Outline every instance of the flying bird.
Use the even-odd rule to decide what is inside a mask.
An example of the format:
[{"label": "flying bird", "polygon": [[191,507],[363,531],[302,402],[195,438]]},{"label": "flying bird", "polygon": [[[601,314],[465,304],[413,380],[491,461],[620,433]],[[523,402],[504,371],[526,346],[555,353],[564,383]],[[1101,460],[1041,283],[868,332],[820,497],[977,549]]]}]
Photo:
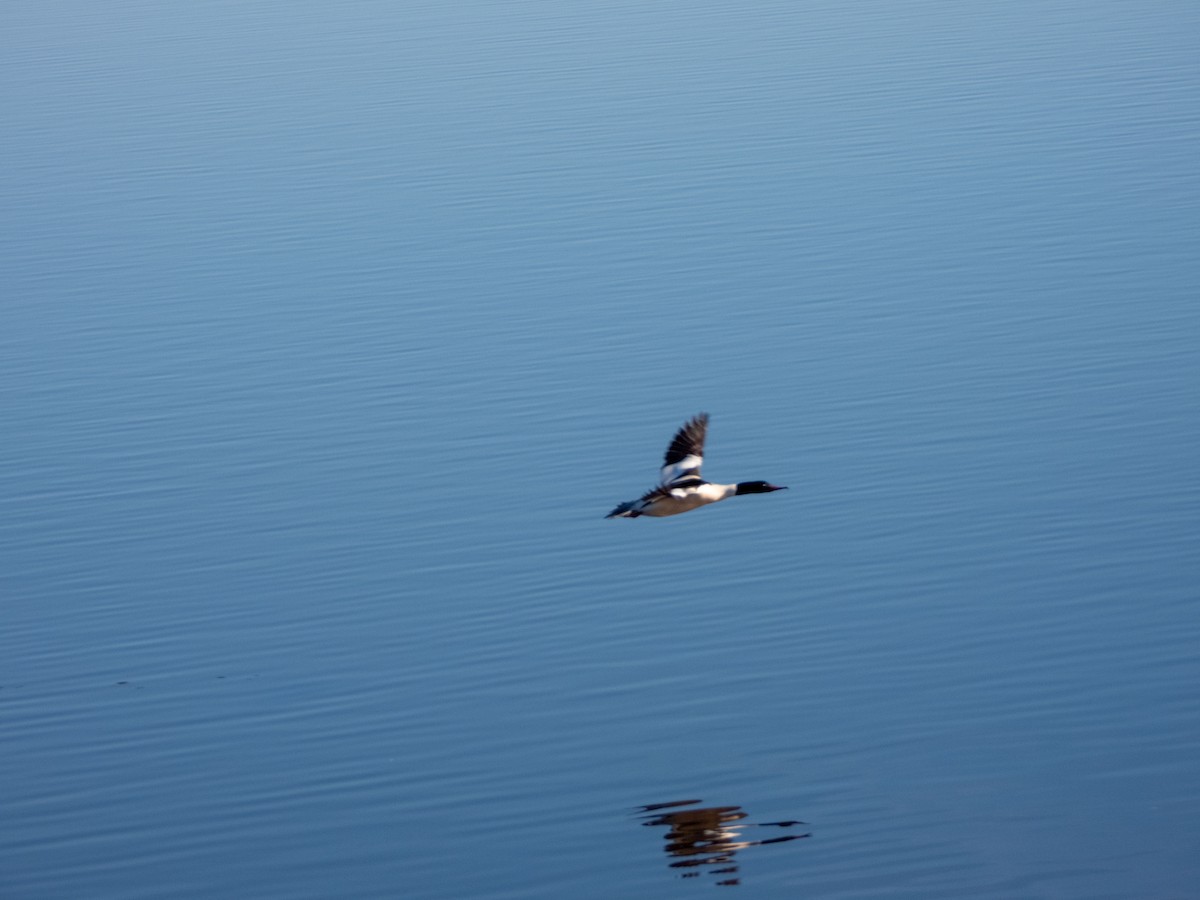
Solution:
[{"label": "flying bird", "polygon": [[737,495],[771,492],[787,488],[762,481],[752,481],[729,484],[710,483],[701,478],[700,471],[703,460],[703,449],[709,418],[708,413],[700,413],[684,424],[675,435],[666,452],[658,486],[649,491],[637,500],[622,503],[604,518],[649,516],[660,517],[675,515]]}]

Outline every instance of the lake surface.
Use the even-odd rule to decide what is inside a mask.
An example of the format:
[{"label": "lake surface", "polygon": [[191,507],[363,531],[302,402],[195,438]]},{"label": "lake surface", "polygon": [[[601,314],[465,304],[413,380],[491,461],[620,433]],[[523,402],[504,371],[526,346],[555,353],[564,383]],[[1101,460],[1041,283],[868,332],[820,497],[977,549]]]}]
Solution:
[{"label": "lake surface", "polygon": [[[727,889],[767,898],[1194,898],[1200,880],[1200,65],[1200,5],[1178,2],[857,3],[303,2],[14,0],[2,16],[0,440],[0,896],[7,898],[667,898]],[[650,488],[673,430],[701,409],[713,414],[704,473],[715,481],[766,479],[791,487],[668,519],[602,520],[611,507]]]}]

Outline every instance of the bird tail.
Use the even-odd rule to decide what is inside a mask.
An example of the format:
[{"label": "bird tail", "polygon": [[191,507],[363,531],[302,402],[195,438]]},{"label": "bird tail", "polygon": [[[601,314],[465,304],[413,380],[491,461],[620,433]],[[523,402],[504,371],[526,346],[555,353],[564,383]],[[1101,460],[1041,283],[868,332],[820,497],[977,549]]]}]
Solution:
[{"label": "bird tail", "polygon": [[641,512],[635,509],[636,501],[631,501],[620,504],[609,513],[605,518],[624,517],[631,518],[641,516]]}]

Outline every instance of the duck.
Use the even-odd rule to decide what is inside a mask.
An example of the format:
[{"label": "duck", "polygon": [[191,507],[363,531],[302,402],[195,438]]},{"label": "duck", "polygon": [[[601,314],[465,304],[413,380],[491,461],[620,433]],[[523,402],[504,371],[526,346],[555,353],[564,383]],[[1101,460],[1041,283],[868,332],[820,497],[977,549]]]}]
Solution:
[{"label": "duck", "polygon": [[710,415],[703,412],[691,418],[678,430],[666,451],[658,485],[637,499],[617,505],[605,518],[635,518],[641,516],[663,517],[681,514],[735,496],[773,492],[788,489],[765,481],[748,481],[731,484],[710,483],[702,478],[700,472],[703,460],[703,450]]}]

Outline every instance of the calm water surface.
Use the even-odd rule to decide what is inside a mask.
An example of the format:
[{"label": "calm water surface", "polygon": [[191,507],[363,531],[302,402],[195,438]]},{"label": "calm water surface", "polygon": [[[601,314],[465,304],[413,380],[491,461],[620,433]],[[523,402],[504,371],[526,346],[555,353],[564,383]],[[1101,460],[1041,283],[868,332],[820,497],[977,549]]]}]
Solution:
[{"label": "calm water surface", "polygon": [[[835,3],[148,3],[15,0],[4,13],[0,374],[0,610],[0,896],[7,898],[665,898],[729,888],[757,898],[1191,898],[1200,882],[1200,326],[1199,7],[1183,2]],[[765,478],[792,487],[666,520],[603,521],[608,509],[648,488],[672,430],[700,409],[713,413],[705,474],[719,481]]]}]

